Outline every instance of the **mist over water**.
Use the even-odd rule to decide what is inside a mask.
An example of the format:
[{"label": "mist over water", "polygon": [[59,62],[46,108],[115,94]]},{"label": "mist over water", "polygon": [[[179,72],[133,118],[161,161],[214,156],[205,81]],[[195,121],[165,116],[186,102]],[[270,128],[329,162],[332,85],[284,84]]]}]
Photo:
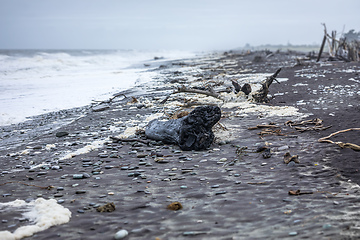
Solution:
[{"label": "mist over water", "polygon": [[93,100],[105,100],[115,93],[129,88],[135,85],[150,81],[155,73],[147,70],[152,67],[144,68],[144,63],[151,63],[155,56],[160,56],[167,60],[193,56],[195,54],[188,52],[160,51],[106,50],[1,50],[0,55],[0,125],[6,125],[23,121],[28,117],[59,110],[88,105]]}]

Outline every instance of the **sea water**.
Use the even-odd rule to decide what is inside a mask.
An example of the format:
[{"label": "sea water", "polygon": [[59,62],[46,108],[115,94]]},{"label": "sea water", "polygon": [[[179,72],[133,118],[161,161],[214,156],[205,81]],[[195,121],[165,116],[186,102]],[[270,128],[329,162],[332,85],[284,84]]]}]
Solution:
[{"label": "sea water", "polygon": [[156,73],[150,70],[158,65],[159,61],[163,61],[194,57],[195,53],[178,51],[146,51],[124,50],[0,50],[0,126],[21,122],[33,116],[55,111],[88,105],[94,100],[99,101],[106,100],[115,93],[152,80]]}]

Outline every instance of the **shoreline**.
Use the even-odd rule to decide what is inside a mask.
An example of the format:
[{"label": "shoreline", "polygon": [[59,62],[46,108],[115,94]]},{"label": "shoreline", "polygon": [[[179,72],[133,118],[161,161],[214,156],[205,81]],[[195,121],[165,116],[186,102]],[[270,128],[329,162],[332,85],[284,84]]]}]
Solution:
[{"label": "shoreline", "polygon": [[[356,122],[344,121],[336,122],[352,113],[354,120],[360,114],[349,106],[359,95],[339,94],[346,90],[359,91],[359,84],[353,81],[353,88],[335,86],[340,85],[332,75],[357,80],[360,69],[358,63],[324,62],[319,64],[307,59],[304,54],[290,53],[275,53],[269,58],[263,52],[245,54],[231,52],[192,59],[169,62],[158,68],[159,76],[152,84],[145,84],[126,98],[113,100],[103,111],[94,112],[87,108],[72,112],[68,123],[58,128],[39,124],[34,132],[20,133],[24,124],[11,129],[12,142],[2,145],[10,149],[0,149],[1,173],[1,185],[4,193],[1,203],[20,199],[53,198],[73,213],[70,222],[45,230],[25,239],[48,239],[55,237],[62,239],[112,239],[118,230],[125,229],[130,233],[125,239],[187,239],[195,236],[208,239],[286,239],[295,236],[302,238],[335,238],[359,236],[358,223],[354,218],[360,209],[357,199],[359,174],[346,171],[352,164],[355,168],[358,153],[350,149],[342,149],[327,143],[318,143],[317,139],[346,127],[355,127]],[[150,140],[148,145],[140,142],[114,142],[108,137],[119,136],[144,139],[143,135],[136,135],[136,130],[144,128],[150,118],[170,115],[178,111],[183,104],[192,101],[219,104],[222,111],[221,124],[215,127],[216,142],[206,151],[181,151],[179,147]],[[243,74],[255,74],[254,82],[261,80],[264,73],[271,75],[279,67],[283,67],[278,77],[286,79],[280,83],[271,85],[269,93],[276,97],[267,104],[254,104],[239,96],[224,92],[225,103],[213,98],[184,93],[171,95],[166,104],[160,104],[176,87],[184,84],[194,87],[205,87],[211,83],[218,91],[232,85],[230,79],[238,79]],[[318,118],[323,119],[325,125],[334,125],[324,131],[307,131],[301,133],[285,125],[285,122]],[[11,231],[28,222],[4,215],[0,231],[7,229]],[[261,131],[248,129],[256,125],[274,123],[280,131],[261,135]],[[111,202],[115,203],[116,211],[102,213],[95,211],[97,207]],[[292,162],[285,164],[283,155],[287,152],[299,156],[299,164]],[[183,209],[176,211],[166,210],[166,205],[176,201],[181,202]],[[271,149],[271,158],[264,158],[261,152],[255,152],[260,145]],[[334,163],[341,156],[352,159],[344,169]],[[336,107],[335,100],[342,97],[348,109]],[[288,193],[295,190],[312,193],[293,196]],[[334,85],[330,90],[321,92],[320,85],[324,90],[329,81]],[[76,153],[81,148],[84,152],[65,159],[66,154]],[[355,70],[351,72],[336,72],[336,68]],[[350,142],[357,139],[356,135],[346,137]],[[68,134],[62,137],[55,137],[60,131]],[[82,179],[73,178],[77,174],[82,174]],[[298,65],[297,57],[302,59],[302,65]],[[48,190],[39,187],[54,186]],[[260,61],[254,61],[256,56],[260,56]],[[318,77],[316,73],[323,75],[331,77]],[[337,112],[345,110],[343,114]]]}]

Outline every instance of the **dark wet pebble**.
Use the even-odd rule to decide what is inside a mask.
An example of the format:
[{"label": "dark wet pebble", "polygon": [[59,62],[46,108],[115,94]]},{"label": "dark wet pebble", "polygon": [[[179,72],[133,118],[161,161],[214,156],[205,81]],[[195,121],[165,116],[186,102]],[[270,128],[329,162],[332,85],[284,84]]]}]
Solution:
[{"label": "dark wet pebble", "polygon": [[218,191],[220,192],[216,192],[215,195],[219,195],[226,194],[228,192],[226,191]]},{"label": "dark wet pebble", "polygon": [[83,194],[87,192],[86,190],[78,190],[77,189],[76,194]]},{"label": "dark wet pebble", "polygon": [[56,133],[56,137],[63,137],[69,135],[69,133],[64,131],[65,132],[58,132]]}]

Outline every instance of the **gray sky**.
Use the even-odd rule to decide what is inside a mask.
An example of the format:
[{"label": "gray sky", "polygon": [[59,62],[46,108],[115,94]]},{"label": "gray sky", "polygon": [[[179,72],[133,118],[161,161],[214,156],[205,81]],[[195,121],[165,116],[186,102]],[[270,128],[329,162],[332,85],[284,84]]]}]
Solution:
[{"label": "gray sky", "polygon": [[268,44],[307,44],[320,43],[323,35],[323,27],[320,23],[326,23],[328,30],[336,30],[341,33],[345,26],[345,32],[351,29],[360,30],[360,0],[302,0],[298,1],[286,0],[186,0],[40,0],[0,0],[0,49],[8,48],[13,49],[149,49],[212,50],[225,50],[243,46],[247,43],[253,45]]}]

